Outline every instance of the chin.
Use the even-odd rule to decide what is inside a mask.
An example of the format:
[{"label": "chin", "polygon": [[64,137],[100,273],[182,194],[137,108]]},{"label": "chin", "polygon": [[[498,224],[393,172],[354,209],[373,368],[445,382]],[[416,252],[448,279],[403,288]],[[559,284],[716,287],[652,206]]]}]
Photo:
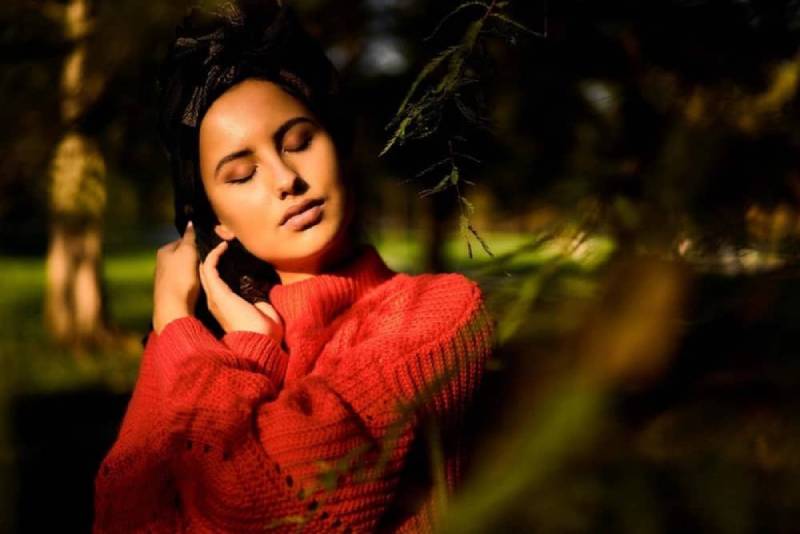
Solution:
[{"label": "chin", "polygon": [[342,220],[333,221],[324,219],[317,224],[300,231],[287,232],[287,236],[278,245],[282,252],[280,258],[274,257],[267,261],[274,264],[279,264],[287,262],[298,263],[311,258],[316,258],[327,252],[336,245],[342,229]]}]

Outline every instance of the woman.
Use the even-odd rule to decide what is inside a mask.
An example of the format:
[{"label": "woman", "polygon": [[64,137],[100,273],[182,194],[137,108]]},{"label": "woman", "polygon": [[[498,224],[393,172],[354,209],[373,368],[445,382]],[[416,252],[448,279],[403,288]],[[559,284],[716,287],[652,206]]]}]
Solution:
[{"label": "woman", "polygon": [[[240,5],[213,15],[195,12],[181,26],[163,75],[162,134],[173,165],[178,228],[185,229],[181,238],[158,249],[154,288],[153,330],[147,337],[139,377],[118,436],[97,474],[94,532],[431,532],[446,497],[458,487],[463,460],[458,436],[463,414],[479,383],[492,345],[494,327],[477,284],[458,273],[409,275],[390,270],[372,245],[360,239],[355,189],[348,171],[349,131],[336,88],[335,70],[286,5],[264,3]],[[430,474],[425,451],[429,437],[437,436],[444,459]]]}]

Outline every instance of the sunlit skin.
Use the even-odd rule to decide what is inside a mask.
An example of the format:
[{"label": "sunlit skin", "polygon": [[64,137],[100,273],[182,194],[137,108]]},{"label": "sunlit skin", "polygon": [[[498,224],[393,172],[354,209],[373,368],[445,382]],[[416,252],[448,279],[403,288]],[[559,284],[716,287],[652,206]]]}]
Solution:
[{"label": "sunlit skin", "polygon": [[[192,227],[182,237],[159,248],[156,265],[153,325],[158,334],[172,320],[191,314],[202,284],[212,313],[226,332],[245,330],[267,333],[280,341],[283,331],[280,317],[269,303],[251,304],[234,293],[217,274],[216,265],[227,246],[226,241],[236,237],[249,252],[273,266],[284,285],[294,283],[327,271],[353,254],[354,246],[347,231],[353,214],[352,190],[343,182],[341,166],[333,140],[315,116],[297,99],[272,82],[248,79],[232,87],[216,99],[203,117],[199,132],[200,169],[205,190],[219,223],[214,230],[224,241],[211,251],[204,262],[199,262]],[[279,224],[287,208],[309,198],[323,199],[319,222],[304,229]]]},{"label": "sunlit skin", "polygon": [[[214,101],[201,122],[199,134],[200,169],[206,193],[220,223],[214,230],[226,241],[236,237],[249,252],[274,266],[284,285],[322,272],[346,247],[335,238],[344,236],[343,227],[349,223],[347,189],[342,181],[339,162],[332,138],[302,103],[271,81],[247,80],[231,88]],[[278,223],[289,206],[308,198],[323,198],[322,221],[300,232]]]}]

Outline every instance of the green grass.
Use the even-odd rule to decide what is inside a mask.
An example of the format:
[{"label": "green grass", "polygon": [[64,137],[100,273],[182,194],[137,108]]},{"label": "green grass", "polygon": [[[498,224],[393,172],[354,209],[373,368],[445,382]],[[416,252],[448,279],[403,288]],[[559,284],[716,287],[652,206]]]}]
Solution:
[{"label": "green grass", "polygon": [[[132,351],[109,354],[95,354],[88,358],[78,359],[51,344],[43,328],[42,308],[45,274],[44,258],[0,257],[0,268],[3,274],[4,287],[0,295],[0,359],[3,365],[0,387],[3,391],[48,391],[102,384],[115,389],[130,388],[135,380],[140,347]],[[104,277],[110,315],[115,325],[139,338],[143,336],[149,323],[152,307],[152,282],[155,260],[155,250],[108,254],[104,260]],[[556,241],[514,255],[510,254],[532,239],[529,235],[485,232],[483,236],[497,259],[509,255],[502,265],[503,271],[527,269],[543,264],[562,252],[564,244]],[[415,273],[422,272],[422,241],[398,232],[385,234],[375,244],[387,264],[396,271]],[[473,258],[468,258],[466,243],[460,235],[454,235],[446,243],[445,254],[450,270],[464,272],[479,279],[490,274],[488,268],[494,261],[473,239]],[[575,265],[591,268],[596,259],[606,257],[611,248],[607,241],[597,239],[591,243],[591,251],[576,259]]]}]

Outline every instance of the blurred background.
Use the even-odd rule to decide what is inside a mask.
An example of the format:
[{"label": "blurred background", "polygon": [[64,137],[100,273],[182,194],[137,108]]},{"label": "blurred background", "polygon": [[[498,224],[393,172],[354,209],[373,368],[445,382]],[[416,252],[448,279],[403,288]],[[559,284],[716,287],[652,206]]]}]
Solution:
[{"label": "blurred background", "polygon": [[[359,125],[356,172],[364,186],[363,204],[372,240],[392,269],[410,273],[460,271],[479,282],[499,327],[495,352],[469,418],[470,464],[463,492],[449,504],[444,532],[796,532],[800,513],[800,342],[800,289],[797,264],[800,228],[800,3],[796,0],[549,0],[292,0],[292,4],[343,74]],[[155,137],[155,72],[190,1],[78,0],[6,0],[0,4],[0,385],[0,532],[89,531],[94,473],[114,438],[135,378],[151,314],[155,249],[175,237],[168,166]]]}]

